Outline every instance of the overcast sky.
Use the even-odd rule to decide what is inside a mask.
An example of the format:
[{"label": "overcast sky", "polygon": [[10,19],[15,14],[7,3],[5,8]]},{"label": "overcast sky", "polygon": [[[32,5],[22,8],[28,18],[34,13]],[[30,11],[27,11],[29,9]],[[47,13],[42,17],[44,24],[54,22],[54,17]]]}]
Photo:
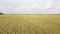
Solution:
[{"label": "overcast sky", "polygon": [[0,0],[0,12],[2,12],[6,14],[60,14],[60,1],[58,0]]}]

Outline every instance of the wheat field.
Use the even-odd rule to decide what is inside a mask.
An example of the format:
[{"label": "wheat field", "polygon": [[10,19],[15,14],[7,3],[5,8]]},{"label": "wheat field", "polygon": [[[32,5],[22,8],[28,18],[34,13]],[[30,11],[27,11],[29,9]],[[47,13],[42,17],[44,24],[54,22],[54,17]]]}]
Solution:
[{"label": "wheat field", "polygon": [[60,34],[60,15],[0,15],[0,34]]}]

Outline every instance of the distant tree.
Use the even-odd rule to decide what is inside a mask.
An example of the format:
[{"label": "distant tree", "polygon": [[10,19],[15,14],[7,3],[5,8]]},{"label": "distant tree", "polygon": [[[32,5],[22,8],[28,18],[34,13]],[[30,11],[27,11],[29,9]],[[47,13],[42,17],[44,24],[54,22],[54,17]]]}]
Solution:
[{"label": "distant tree", "polygon": [[0,13],[0,15],[3,15],[3,13]]}]

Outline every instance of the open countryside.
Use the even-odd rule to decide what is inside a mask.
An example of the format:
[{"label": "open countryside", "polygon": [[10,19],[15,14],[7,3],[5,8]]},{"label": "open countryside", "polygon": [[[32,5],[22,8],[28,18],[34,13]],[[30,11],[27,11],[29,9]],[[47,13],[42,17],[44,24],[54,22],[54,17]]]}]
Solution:
[{"label": "open countryside", "polygon": [[0,15],[0,34],[60,34],[60,15]]}]

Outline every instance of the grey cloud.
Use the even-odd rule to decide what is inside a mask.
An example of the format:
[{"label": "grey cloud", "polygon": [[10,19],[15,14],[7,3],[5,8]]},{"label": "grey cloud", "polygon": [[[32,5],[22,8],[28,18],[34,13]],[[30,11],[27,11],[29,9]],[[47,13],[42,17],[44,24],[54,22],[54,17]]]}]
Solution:
[{"label": "grey cloud", "polygon": [[60,14],[60,6],[58,2],[60,2],[60,1],[56,0],[57,1],[49,0],[0,0],[0,11],[7,14],[15,14],[13,13],[18,14],[57,14],[55,13]]}]

